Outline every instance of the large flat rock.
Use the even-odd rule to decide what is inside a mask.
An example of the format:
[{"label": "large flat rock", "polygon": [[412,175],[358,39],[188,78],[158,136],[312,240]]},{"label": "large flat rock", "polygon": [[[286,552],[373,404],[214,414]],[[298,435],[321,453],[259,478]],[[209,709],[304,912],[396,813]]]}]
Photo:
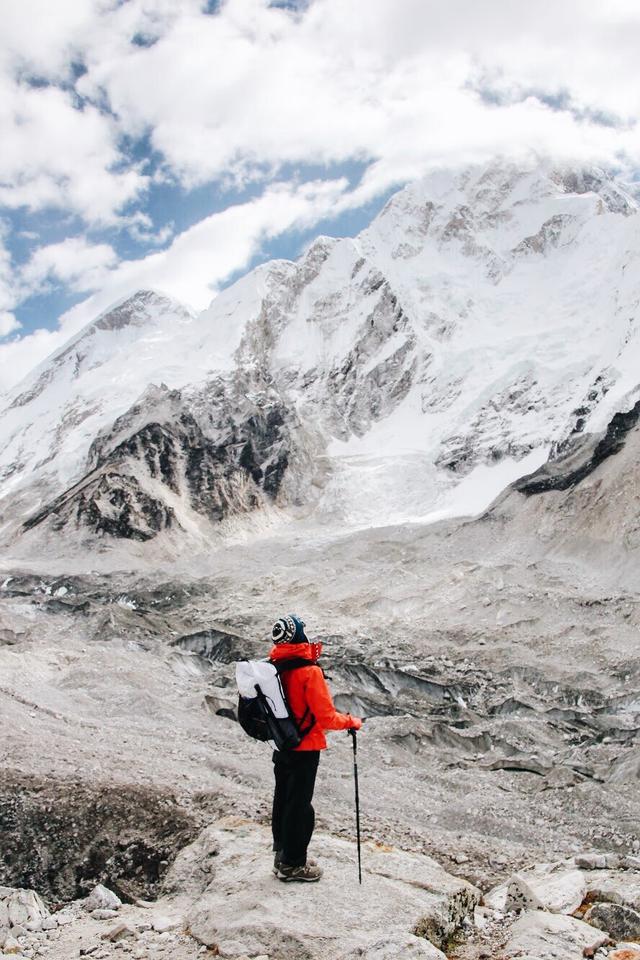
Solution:
[{"label": "large flat rock", "polygon": [[640,912],[640,871],[630,871],[596,870],[589,874],[587,882],[589,899],[595,902],[601,901],[626,905]]},{"label": "large flat rock", "polygon": [[501,954],[501,960],[516,957],[520,960],[580,960],[584,955],[584,950],[594,950],[609,940],[607,934],[577,919],[559,914],[538,911],[525,911],[511,928],[509,937]]},{"label": "large flat rock", "polygon": [[[218,847],[213,878],[191,910],[186,920],[191,934],[208,946],[217,946],[221,956],[269,954],[283,960],[331,960],[350,955],[385,957],[395,941],[400,955],[409,934],[416,934],[440,948],[445,944],[479,899],[479,892],[466,881],[453,877],[430,858],[368,843],[363,846],[363,884],[358,886],[356,844],[317,833],[310,853],[318,857],[325,874],[318,884],[284,884],[273,877],[268,829],[229,818],[207,831],[210,841]],[[413,941],[413,955],[438,957],[438,953]]]}]

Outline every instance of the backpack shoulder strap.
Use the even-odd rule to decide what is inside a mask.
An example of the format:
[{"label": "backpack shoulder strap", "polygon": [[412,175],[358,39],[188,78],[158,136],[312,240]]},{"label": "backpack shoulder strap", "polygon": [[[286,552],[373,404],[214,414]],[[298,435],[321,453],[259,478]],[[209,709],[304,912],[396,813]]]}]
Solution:
[{"label": "backpack shoulder strap", "polygon": [[[317,662],[308,660],[304,658],[290,658],[292,659],[275,662],[270,661],[275,667],[278,674],[305,667],[314,667],[321,669]],[[302,738],[308,734],[314,726],[316,722],[314,717],[308,705],[307,706],[304,714],[299,722],[300,730],[300,734]],[[304,723],[308,720],[308,723]]]}]

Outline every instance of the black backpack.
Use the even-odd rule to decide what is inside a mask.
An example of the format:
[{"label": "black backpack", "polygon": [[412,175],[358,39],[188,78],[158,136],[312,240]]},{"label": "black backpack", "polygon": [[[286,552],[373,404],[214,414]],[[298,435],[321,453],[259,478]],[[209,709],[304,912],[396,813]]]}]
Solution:
[{"label": "black backpack", "polygon": [[238,720],[243,730],[253,739],[272,743],[276,750],[286,751],[295,749],[314,726],[315,720],[308,707],[300,723],[296,721],[288,705],[280,675],[287,671],[313,665],[308,659],[292,659],[275,664],[269,661],[241,661],[236,664],[236,678],[239,692],[238,709]]}]

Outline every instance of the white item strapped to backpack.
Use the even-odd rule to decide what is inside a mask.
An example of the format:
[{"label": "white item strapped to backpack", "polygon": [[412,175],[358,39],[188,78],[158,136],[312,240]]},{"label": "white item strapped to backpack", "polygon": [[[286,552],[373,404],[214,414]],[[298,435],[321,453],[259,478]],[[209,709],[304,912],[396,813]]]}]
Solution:
[{"label": "white item strapped to backpack", "polygon": [[314,724],[313,716],[307,729],[301,729],[291,712],[287,702],[280,675],[281,671],[288,670],[311,665],[307,662],[296,661],[286,662],[278,666],[267,660],[259,661],[241,661],[236,664],[236,680],[239,694],[238,711],[239,723],[248,735],[257,740],[270,742],[275,750],[291,750],[298,746]]}]

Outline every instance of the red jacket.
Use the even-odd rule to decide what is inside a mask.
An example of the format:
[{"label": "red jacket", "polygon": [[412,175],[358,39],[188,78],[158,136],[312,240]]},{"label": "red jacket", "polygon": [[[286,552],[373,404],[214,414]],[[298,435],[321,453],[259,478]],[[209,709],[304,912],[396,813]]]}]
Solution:
[{"label": "red jacket", "polygon": [[[304,643],[292,644],[282,643],[274,646],[270,654],[270,660],[276,664],[282,660],[302,659],[309,660],[309,666],[285,671],[280,675],[289,707],[299,725],[303,720],[308,709],[316,723],[295,750],[326,750],[327,744],[323,730],[337,730],[360,726],[360,721],[348,714],[342,714],[336,710],[322,671],[316,664],[322,650],[322,643]],[[302,726],[307,726],[311,719],[308,715]]]}]

